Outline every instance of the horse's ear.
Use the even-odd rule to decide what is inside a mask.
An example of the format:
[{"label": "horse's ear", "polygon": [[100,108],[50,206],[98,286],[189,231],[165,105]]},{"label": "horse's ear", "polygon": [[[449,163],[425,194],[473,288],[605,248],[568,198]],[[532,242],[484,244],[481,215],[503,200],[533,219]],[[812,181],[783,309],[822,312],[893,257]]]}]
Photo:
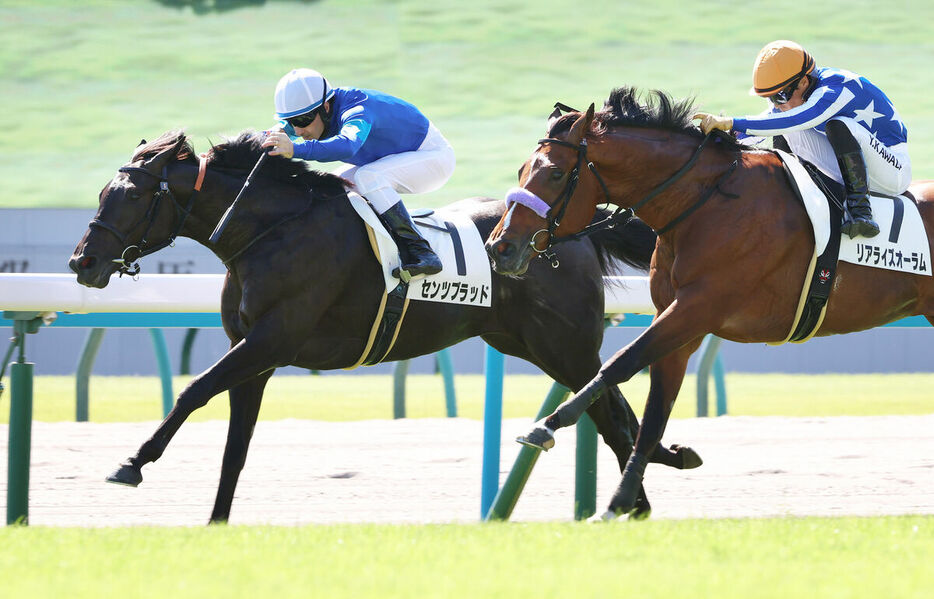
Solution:
[{"label": "horse's ear", "polygon": [[141,139],[141,140],[137,147],[142,146],[146,144],[146,140],[145,139]]},{"label": "horse's ear", "polygon": [[143,166],[153,171],[161,170],[168,162],[168,161],[177,156],[179,152],[184,146],[186,142],[186,139],[185,135],[180,135],[177,141],[170,147],[157,154],[147,161]]},{"label": "horse's ear", "polygon": [[568,142],[576,145],[580,143],[589,130],[594,117],[595,109],[595,104],[592,103],[586,112],[579,117],[572,126],[568,135]]}]

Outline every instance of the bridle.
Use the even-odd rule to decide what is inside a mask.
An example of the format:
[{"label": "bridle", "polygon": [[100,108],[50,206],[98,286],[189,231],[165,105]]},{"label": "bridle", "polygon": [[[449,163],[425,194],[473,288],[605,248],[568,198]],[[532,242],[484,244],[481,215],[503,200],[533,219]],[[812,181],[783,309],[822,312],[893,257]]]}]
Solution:
[{"label": "bridle", "polygon": [[[639,201],[628,208],[619,207],[608,217],[596,223],[592,223],[576,233],[558,238],[554,237],[554,232],[560,225],[578,183],[582,166],[585,162],[600,184],[607,202],[611,203],[608,188],[593,162],[587,161],[587,143],[585,138],[578,144],[554,138],[544,138],[539,140],[539,145],[552,144],[566,147],[577,150],[577,162],[570,172],[564,188],[546,214],[547,228],[536,231],[530,239],[529,244],[532,250],[549,260],[554,269],[560,264],[552,248],[556,244],[579,239],[600,230],[612,228],[631,219],[635,212],[641,208],[685,175],[694,165],[710,139],[725,133],[713,130],[703,139],[690,158],[677,172],[657,186]],[[656,232],[659,236],[669,231],[701,206],[716,192],[734,198],[739,196],[723,191],[719,186],[737,167],[738,161],[734,161],[713,186],[707,189],[697,201]],[[536,242],[538,235],[543,232],[548,234],[548,241],[544,249],[538,249]],[[556,106],[556,113],[568,108],[559,102]]]},{"label": "bridle", "polygon": [[[139,259],[174,244],[175,240],[181,231],[191,211],[205,176],[207,157],[201,154],[199,162],[199,173],[186,207],[182,207],[172,192],[168,184],[167,165],[162,168],[161,176],[139,166],[123,166],[117,172],[130,173],[137,172],[159,179],[159,188],[154,194],[147,211],[139,221],[132,225],[129,232],[125,233],[103,220],[95,218],[90,221],[89,227],[98,227],[107,231],[114,235],[125,247],[120,257],[111,261],[120,265],[118,269],[121,277],[125,274],[134,277],[140,273]],[[176,225],[173,232],[163,241],[152,245],[147,238],[156,220],[163,197],[171,199],[174,204]],[[128,244],[128,237],[146,222],[146,227],[139,244]]]},{"label": "bridle", "polygon": [[[624,222],[632,216],[632,210],[625,211],[621,206],[610,216],[602,221],[589,225],[579,232],[570,236],[556,238],[553,233],[560,225],[575,190],[579,182],[581,169],[585,163],[600,184],[607,202],[610,203],[610,195],[606,184],[593,163],[587,160],[587,142],[584,138],[579,145],[553,138],[543,138],[538,141],[540,147],[546,144],[552,144],[566,147],[576,150],[577,154],[576,164],[568,174],[568,178],[564,188],[546,214],[547,228],[538,230],[532,235],[529,244],[533,250],[550,261],[553,268],[557,268],[560,264],[555,254],[551,249],[554,244],[588,235],[598,229],[611,228],[616,226],[620,222]],[[536,245],[536,240],[539,234],[543,232],[547,234],[548,241],[544,249],[539,250]]]}]

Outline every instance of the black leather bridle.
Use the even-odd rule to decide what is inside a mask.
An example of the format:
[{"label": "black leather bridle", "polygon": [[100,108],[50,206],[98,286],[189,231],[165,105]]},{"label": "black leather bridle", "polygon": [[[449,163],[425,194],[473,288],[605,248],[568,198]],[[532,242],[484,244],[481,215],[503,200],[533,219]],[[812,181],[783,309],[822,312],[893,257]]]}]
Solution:
[{"label": "black leather bridle", "polygon": [[[140,273],[139,259],[174,244],[175,240],[181,231],[190,213],[200,187],[205,160],[202,156],[201,172],[185,208],[178,202],[168,184],[167,166],[163,167],[161,177],[142,167],[126,166],[120,168],[119,172],[127,173],[138,172],[159,179],[159,188],[154,194],[147,211],[141,219],[133,225],[127,233],[122,232],[114,226],[96,217],[90,221],[89,226],[103,229],[114,235],[125,247],[120,257],[111,261],[120,265],[118,269],[121,277],[125,274],[135,276]],[[174,204],[176,225],[171,235],[163,241],[153,244],[147,239],[157,218],[162,199],[166,197],[170,198]],[[146,222],[146,227],[139,243],[130,245],[127,238]]]}]

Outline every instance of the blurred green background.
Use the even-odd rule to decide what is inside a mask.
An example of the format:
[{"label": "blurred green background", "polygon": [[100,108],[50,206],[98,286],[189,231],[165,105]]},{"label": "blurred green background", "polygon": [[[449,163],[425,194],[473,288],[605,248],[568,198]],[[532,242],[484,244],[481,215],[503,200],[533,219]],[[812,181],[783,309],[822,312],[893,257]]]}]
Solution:
[{"label": "blurred green background", "polygon": [[410,205],[435,206],[472,195],[500,196],[514,183],[517,169],[530,153],[556,99],[577,107],[604,100],[612,87],[623,85],[663,89],[679,97],[694,96],[701,107],[730,114],[759,113],[764,101],[747,95],[752,62],[760,46],[776,38],[791,38],[807,46],[819,64],[847,68],[867,76],[885,90],[908,124],[915,178],[934,178],[934,98],[930,92],[934,47],[929,24],[934,21],[934,4],[928,0],[877,2],[856,0],[791,3],[709,0],[699,3],[670,0],[598,2],[475,0],[316,1],[132,0],[128,1],[2,0],[0,4],[0,207],[95,207],[98,194],[142,138],[152,139],[170,128],[186,127],[199,151],[241,130],[272,125],[274,84],[289,69],[305,65],[322,71],[334,84],[377,88],[414,102],[436,123],[459,154],[456,174],[443,190],[410,200]]}]

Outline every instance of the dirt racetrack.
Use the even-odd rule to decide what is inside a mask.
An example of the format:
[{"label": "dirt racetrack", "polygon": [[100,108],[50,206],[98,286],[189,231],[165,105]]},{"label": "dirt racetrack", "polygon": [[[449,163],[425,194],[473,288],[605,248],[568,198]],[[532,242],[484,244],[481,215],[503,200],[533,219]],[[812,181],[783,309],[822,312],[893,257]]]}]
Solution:
[{"label": "dirt racetrack", "polygon": [[[934,415],[915,416],[810,418],[749,417],[673,420],[664,440],[694,446],[706,461],[701,468],[685,473],[650,464],[645,481],[656,518],[828,515],[934,514]],[[291,420],[259,423],[233,505],[231,523],[436,522],[471,522],[480,519],[482,422],[463,419],[418,419],[337,423]],[[185,424],[161,460],[144,468],[144,483],[135,489],[103,483],[105,476],[151,434],[157,424],[33,423],[29,523],[54,526],[199,525],[206,523],[213,504],[227,424],[217,421]],[[513,515],[513,520],[570,520],[574,503],[574,431],[559,431],[556,448],[541,456]],[[598,461],[598,513],[602,512],[620,479],[613,454],[601,444]],[[507,472],[520,447],[512,440],[530,425],[529,419],[504,421],[501,472]],[[7,459],[0,460],[0,496],[6,497]],[[0,450],[7,455],[8,430],[0,425]]]}]

